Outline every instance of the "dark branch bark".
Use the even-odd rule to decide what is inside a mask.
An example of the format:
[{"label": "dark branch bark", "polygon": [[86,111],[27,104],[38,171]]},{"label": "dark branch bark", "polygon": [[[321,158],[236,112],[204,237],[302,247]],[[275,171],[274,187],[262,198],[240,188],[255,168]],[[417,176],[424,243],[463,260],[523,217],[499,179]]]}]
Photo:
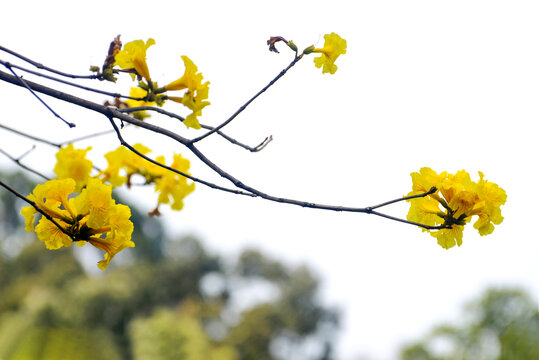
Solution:
[{"label": "dark branch bark", "polygon": [[[115,118],[139,126],[148,130],[165,136],[175,140],[185,146],[198,158],[206,165],[218,174],[229,181],[236,187],[245,191],[228,189],[187,175],[157,162],[135,151],[138,155],[155,164],[189,178],[194,181],[222,191],[226,191],[238,194],[262,198],[270,201],[294,205],[309,208],[342,212],[366,213],[409,224],[431,230],[445,228],[442,226],[431,226],[417,223],[395,217],[375,211],[374,209],[394,203],[405,199],[401,198],[393,200],[371,207],[353,207],[318,204],[310,202],[284,198],[271,195],[263,192],[245,184],[215,164],[204,155],[195,145],[193,141],[168,130],[133,118],[116,109],[108,107],[32,82],[27,83],[36,91],[99,113],[110,119],[121,143],[132,151],[134,151],[133,147],[123,140],[120,131],[112,119]],[[18,86],[22,86],[16,77],[1,71],[0,72],[0,79]],[[428,196],[429,192],[414,197]],[[211,131],[216,132],[220,127],[216,127]]]}]

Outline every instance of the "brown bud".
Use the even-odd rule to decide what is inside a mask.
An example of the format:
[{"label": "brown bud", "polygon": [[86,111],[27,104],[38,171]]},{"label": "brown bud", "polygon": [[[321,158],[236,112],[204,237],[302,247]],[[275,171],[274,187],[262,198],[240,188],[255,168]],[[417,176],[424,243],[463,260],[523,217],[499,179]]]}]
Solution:
[{"label": "brown bud", "polygon": [[269,50],[274,52],[278,53],[280,52],[276,49],[275,44],[280,41],[285,41],[283,42],[288,43],[288,41],[282,37],[280,36],[272,36],[268,41],[267,39],[267,43],[269,46]]}]

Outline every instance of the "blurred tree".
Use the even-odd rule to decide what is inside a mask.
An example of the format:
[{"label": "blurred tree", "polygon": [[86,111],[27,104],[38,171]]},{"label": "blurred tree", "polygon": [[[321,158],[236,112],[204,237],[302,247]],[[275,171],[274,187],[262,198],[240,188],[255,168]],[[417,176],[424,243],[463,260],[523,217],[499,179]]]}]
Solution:
[{"label": "blurred tree", "polygon": [[467,319],[462,325],[443,325],[435,327],[427,337],[423,340],[405,347],[401,353],[401,359],[406,360],[442,360],[477,359],[520,360],[539,359],[539,314],[537,310],[537,302],[532,300],[524,291],[517,289],[499,289],[493,288],[485,291],[480,299],[472,302],[465,308],[466,312],[463,318]]},{"label": "blurred tree", "polygon": [[[136,226],[133,237],[136,244],[131,259],[118,261],[105,272],[95,276],[86,273],[72,252],[79,250],[76,246],[54,251],[46,251],[42,243],[34,239],[25,242],[29,244],[16,251],[3,251],[0,260],[0,360],[28,359],[148,359],[219,360],[304,359],[329,359],[338,318],[336,312],[321,305],[317,294],[319,281],[308,268],[287,266],[255,250],[244,251],[236,260],[223,258],[209,253],[196,238],[189,237],[173,240],[167,239],[162,224],[131,207]],[[9,248],[24,237],[22,216],[18,215],[21,205],[7,194],[0,213],[2,248]],[[23,176],[17,175],[18,181],[26,181]],[[21,185],[24,192],[32,187]]]}]

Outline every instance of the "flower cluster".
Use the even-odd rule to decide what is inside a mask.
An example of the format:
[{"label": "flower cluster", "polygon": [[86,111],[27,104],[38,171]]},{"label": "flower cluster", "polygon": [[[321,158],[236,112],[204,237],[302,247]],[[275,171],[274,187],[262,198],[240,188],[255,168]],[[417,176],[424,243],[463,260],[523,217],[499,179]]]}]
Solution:
[{"label": "flower cluster", "polygon": [[[139,82],[138,88],[132,88],[130,96],[142,99],[136,100],[131,99],[127,101],[127,106],[132,107],[146,105],[155,105],[162,106],[167,99],[180,103],[192,111],[183,122],[188,128],[201,129],[198,117],[202,115],[202,109],[211,103],[207,101],[209,90],[209,82],[202,82],[203,77],[193,62],[186,56],[182,56],[185,68],[184,75],[178,79],[165,86],[160,88],[157,84],[151,80],[146,58],[146,53],[148,48],[156,42],[150,38],[146,43],[141,40],[136,40],[125,44],[124,48],[116,54],[116,65],[128,72],[132,75],[133,79],[144,80]],[[166,95],[167,91],[177,91],[180,90],[186,90],[182,97]],[[149,115],[139,112],[134,115],[140,119]]]},{"label": "flower cluster", "polygon": [[462,170],[453,175],[446,172],[439,174],[429,168],[425,167],[411,174],[413,183],[412,190],[407,196],[423,194],[435,187],[437,191],[427,196],[408,200],[411,204],[407,219],[411,221],[430,226],[439,226],[439,230],[425,230],[430,232],[432,236],[436,237],[439,245],[446,249],[462,244],[463,230],[466,223],[470,222],[473,216],[478,216],[474,226],[482,236],[493,233],[494,225],[498,225],[503,221],[500,206],[505,204],[507,196],[505,191],[496,184],[485,180],[483,173],[479,172],[480,181],[476,182],[471,180],[470,176],[466,171]]},{"label": "flower cluster", "polygon": [[129,219],[131,215],[129,207],[115,202],[111,197],[112,186],[104,184],[98,179],[90,178],[85,187],[79,194],[75,196],[76,181],[71,178],[50,180],[43,184],[38,184],[28,198],[35,203],[37,207],[55,220],[55,224],[43,215],[34,228],[36,210],[33,206],[23,207],[21,213],[25,218],[25,231],[35,231],[39,239],[46,244],[47,249],[56,249],[69,246],[75,241],[81,247],[88,242],[97,248],[105,251],[104,260],[98,261],[99,269],[106,269],[113,257],[123,249],[135,246],[131,239],[133,224]]},{"label": "flower cluster", "polygon": [[[158,197],[158,205],[150,214],[159,216],[159,204],[169,204],[173,210],[182,210],[184,197],[194,191],[195,183],[187,183],[187,177],[168,170],[141,157],[122,146],[106,154],[107,168],[92,178],[91,173],[94,164],[85,157],[92,148],[76,149],[70,144],[58,150],[56,156],[57,160],[54,170],[58,178],[36,186],[28,198],[35,206],[24,207],[21,212],[26,218],[26,231],[35,231],[39,239],[50,249],[57,249],[64,246],[69,246],[75,241],[79,246],[88,242],[105,252],[105,259],[99,262],[98,266],[102,269],[106,268],[113,257],[120,251],[135,245],[131,240],[133,225],[129,219],[131,215],[129,207],[115,203],[111,196],[112,188],[126,184],[130,188],[132,176],[139,175],[145,179],[145,184],[154,184]],[[190,163],[179,154],[175,154],[170,167],[184,174],[188,173]],[[145,156],[152,151],[141,144],[135,144],[134,149]],[[53,221],[43,215],[34,228],[36,207],[49,216]],[[165,164],[165,158],[161,155],[155,159],[158,164]]]},{"label": "flower cluster", "polygon": [[[163,168],[142,158],[124,147],[120,147],[115,150],[110,152],[105,155],[108,165],[98,176],[104,181],[110,182],[114,186],[119,186],[125,184],[130,188],[132,176],[138,175],[144,178],[146,184],[155,184],[155,191],[159,194],[157,207],[150,213],[154,216],[159,214],[158,208],[160,204],[170,204],[172,209],[180,211],[183,207],[183,199],[188,195],[193,192],[196,184],[187,182],[187,178],[181,175]],[[190,164],[189,160],[185,159],[179,154],[175,154],[172,163],[170,167],[184,174],[188,174]],[[133,146],[140,154],[146,155],[152,151],[140,143]],[[159,156],[154,160],[161,164],[165,164],[165,157]]]}]

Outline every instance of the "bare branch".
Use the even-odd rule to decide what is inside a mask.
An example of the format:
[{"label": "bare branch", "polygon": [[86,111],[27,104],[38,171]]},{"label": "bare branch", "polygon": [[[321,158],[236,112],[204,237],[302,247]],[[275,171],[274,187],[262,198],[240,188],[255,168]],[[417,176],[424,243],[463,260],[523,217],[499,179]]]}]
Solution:
[{"label": "bare branch", "polygon": [[0,128],[2,128],[11,132],[27,138],[59,148],[62,144],[52,142],[48,140],[33,136],[20,131],[7,126],[2,124],[0,124]]},{"label": "bare branch", "polygon": [[434,193],[438,190],[437,189],[436,187],[432,187],[429,191],[421,194],[404,197],[396,199],[379,204],[378,205],[369,207],[368,209],[374,210],[374,209],[389,205],[397,202],[409,200],[411,199],[424,197]]},{"label": "bare branch", "polygon": [[59,144],[60,146],[81,141],[100,136],[104,135],[113,134],[115,130],[106,130],[104,131],[98,132],[86,135],[81,136],[79,137],[64,141]]},{"label": "bare branch", "polygon": [[11,187],[2,181],[0,179],[0,186],[4,187],[6,189],[19,198],[31,205],[38,212],[43,215],[46,219],[50,221],[60,230],[65,234],[70,237],[71,240],[75,242],[78,241],[75,237],[66,230],[59,224],[48,214],[40,208],[38,207],[36,203],[31,200],[27,198]]},{"label": "bare branch", "polygon": [[[254,197],[259,197],[270,201],[300,206],[309,208],[343,212],[351,212],[371,214],[393,220],[429,229],[436,229],[447,228],[442,225],[434,227],[405,220],[375,211],[373,209],[388,205],[396,202],[405,200],[407,198],[401,198],[393,200],[371,207],[354,207],[327,205],[279,197],[267,194],[243,183],[222,169],[211,161],[197,148],[193,142],[169,130],[135,119],[119,110],[101,105],[69,94],[34,83],[30,84],[36,91],[44,93],[48,95],[100,113],[108,117],[122,145],[125,146],[143,158],[157,165],[179,174],[187,177],[193,181],[198,182],[218,190]],[[162,135],[174,140],[184,145],[198,158],[211,169],[221,176],[228,180],[238,188],[245,191],[229,189],[204,181],[178,171],[172,168],[159,163],[152,159],[138,152],[122,138],[119,128],[114,122],[113,118],[133,124]],[[0,71],[0,79],[19,86],[22,85],[12,76]],[[428,194],[415,196],[409,198],[424,196],[429,195]]]},{"label": "bare branch", "polygon": [[[110,96],[116,98],[122,98],[136,100],[144,100],[141,98],[133,97],[116,93],[109,92],[85,86],[58,78],[51,76],[35,71],[13,64],[9,63],[9,66],[37,76],[41,77],[61,83],[88,91],[98,93],[103,95]],[[3,60],[1,64],[4,64]]]},{"label": "bare branch", "polygon": [[[148,106],[142,106],[138,107],[133,107],[121,109],[116,109],[123,113],[129,113],[139,111],[154,111],[168,116],[179,120],[183,122],[185,118],[181,116],[158,107]],[[221,136],[233,144],[239,146],[252,152],[257,152],[261,150],[272,140],[272,136],[267,137],[258,145],[254,147],[251,147],[242,143],[218,130],[217,134]],[[214,130],[214,127],[208,126],[209,125],[200,124],[202,128],[209,130]]]},{"label": "bare branch", "polygon": [[14,157],[9,154],[2,149],[0,149],[0,153],[1,153],[12,161],[14,162],[20,167],[41,177],[45,179],[46,180],[50,180],[50,178],[35,170],[29,167],[22,163],[21,164],[21,159],[34,149],[34,146],[33,148],[17,158]]},{"label": "bare branch", "polygon": [[2,46],[0,46],[0,50],[10,54],[24,61],[29,63],[37,68],[62,76],[71,78],[86,79],[96,79],[100,76],[93,74],[95,75],[74,75],[59,71],[43,65],[13,51]]},{"label": "bare branch", "polygon": [[205,138],[218,131],[228,124],[233,120],[250,104],[258,97],[262,94],[268,89],[278,80],[287,73],[287,71],[293,67],[303,56],[303,55],[295,56],[294,60],[273,79],[262,89],[244,104],[231,116],[225,121],[216,127],[212,130],[203,135],[192,140],[191,142],[195,143]]},{"label": "bare branch", "polygon": [[53,110],[45,101],[40,98],[23,78],[18,76],[12,68],[10,64],[6,62],[0,60],[0,63],[5,66],[22,85],[27,89],[50,111],[53,115],[61,120],[71,128],[77,126],[73,123],[69,123]]},{"label": "bare branch", "polygon": [[148,161],[158,166],[178,174],[187,178],[193,181],[221,191],[233,193],[239,195],[253,196],[255,195],[238,190],[226,188],[206,181],[195,177],[180,171],[164,164],[158,162],[143,154],[137,150],[123,139],[120,130],[116,124],[111,116],[109,119],[116,133],[121,144],[139,156]]}]

